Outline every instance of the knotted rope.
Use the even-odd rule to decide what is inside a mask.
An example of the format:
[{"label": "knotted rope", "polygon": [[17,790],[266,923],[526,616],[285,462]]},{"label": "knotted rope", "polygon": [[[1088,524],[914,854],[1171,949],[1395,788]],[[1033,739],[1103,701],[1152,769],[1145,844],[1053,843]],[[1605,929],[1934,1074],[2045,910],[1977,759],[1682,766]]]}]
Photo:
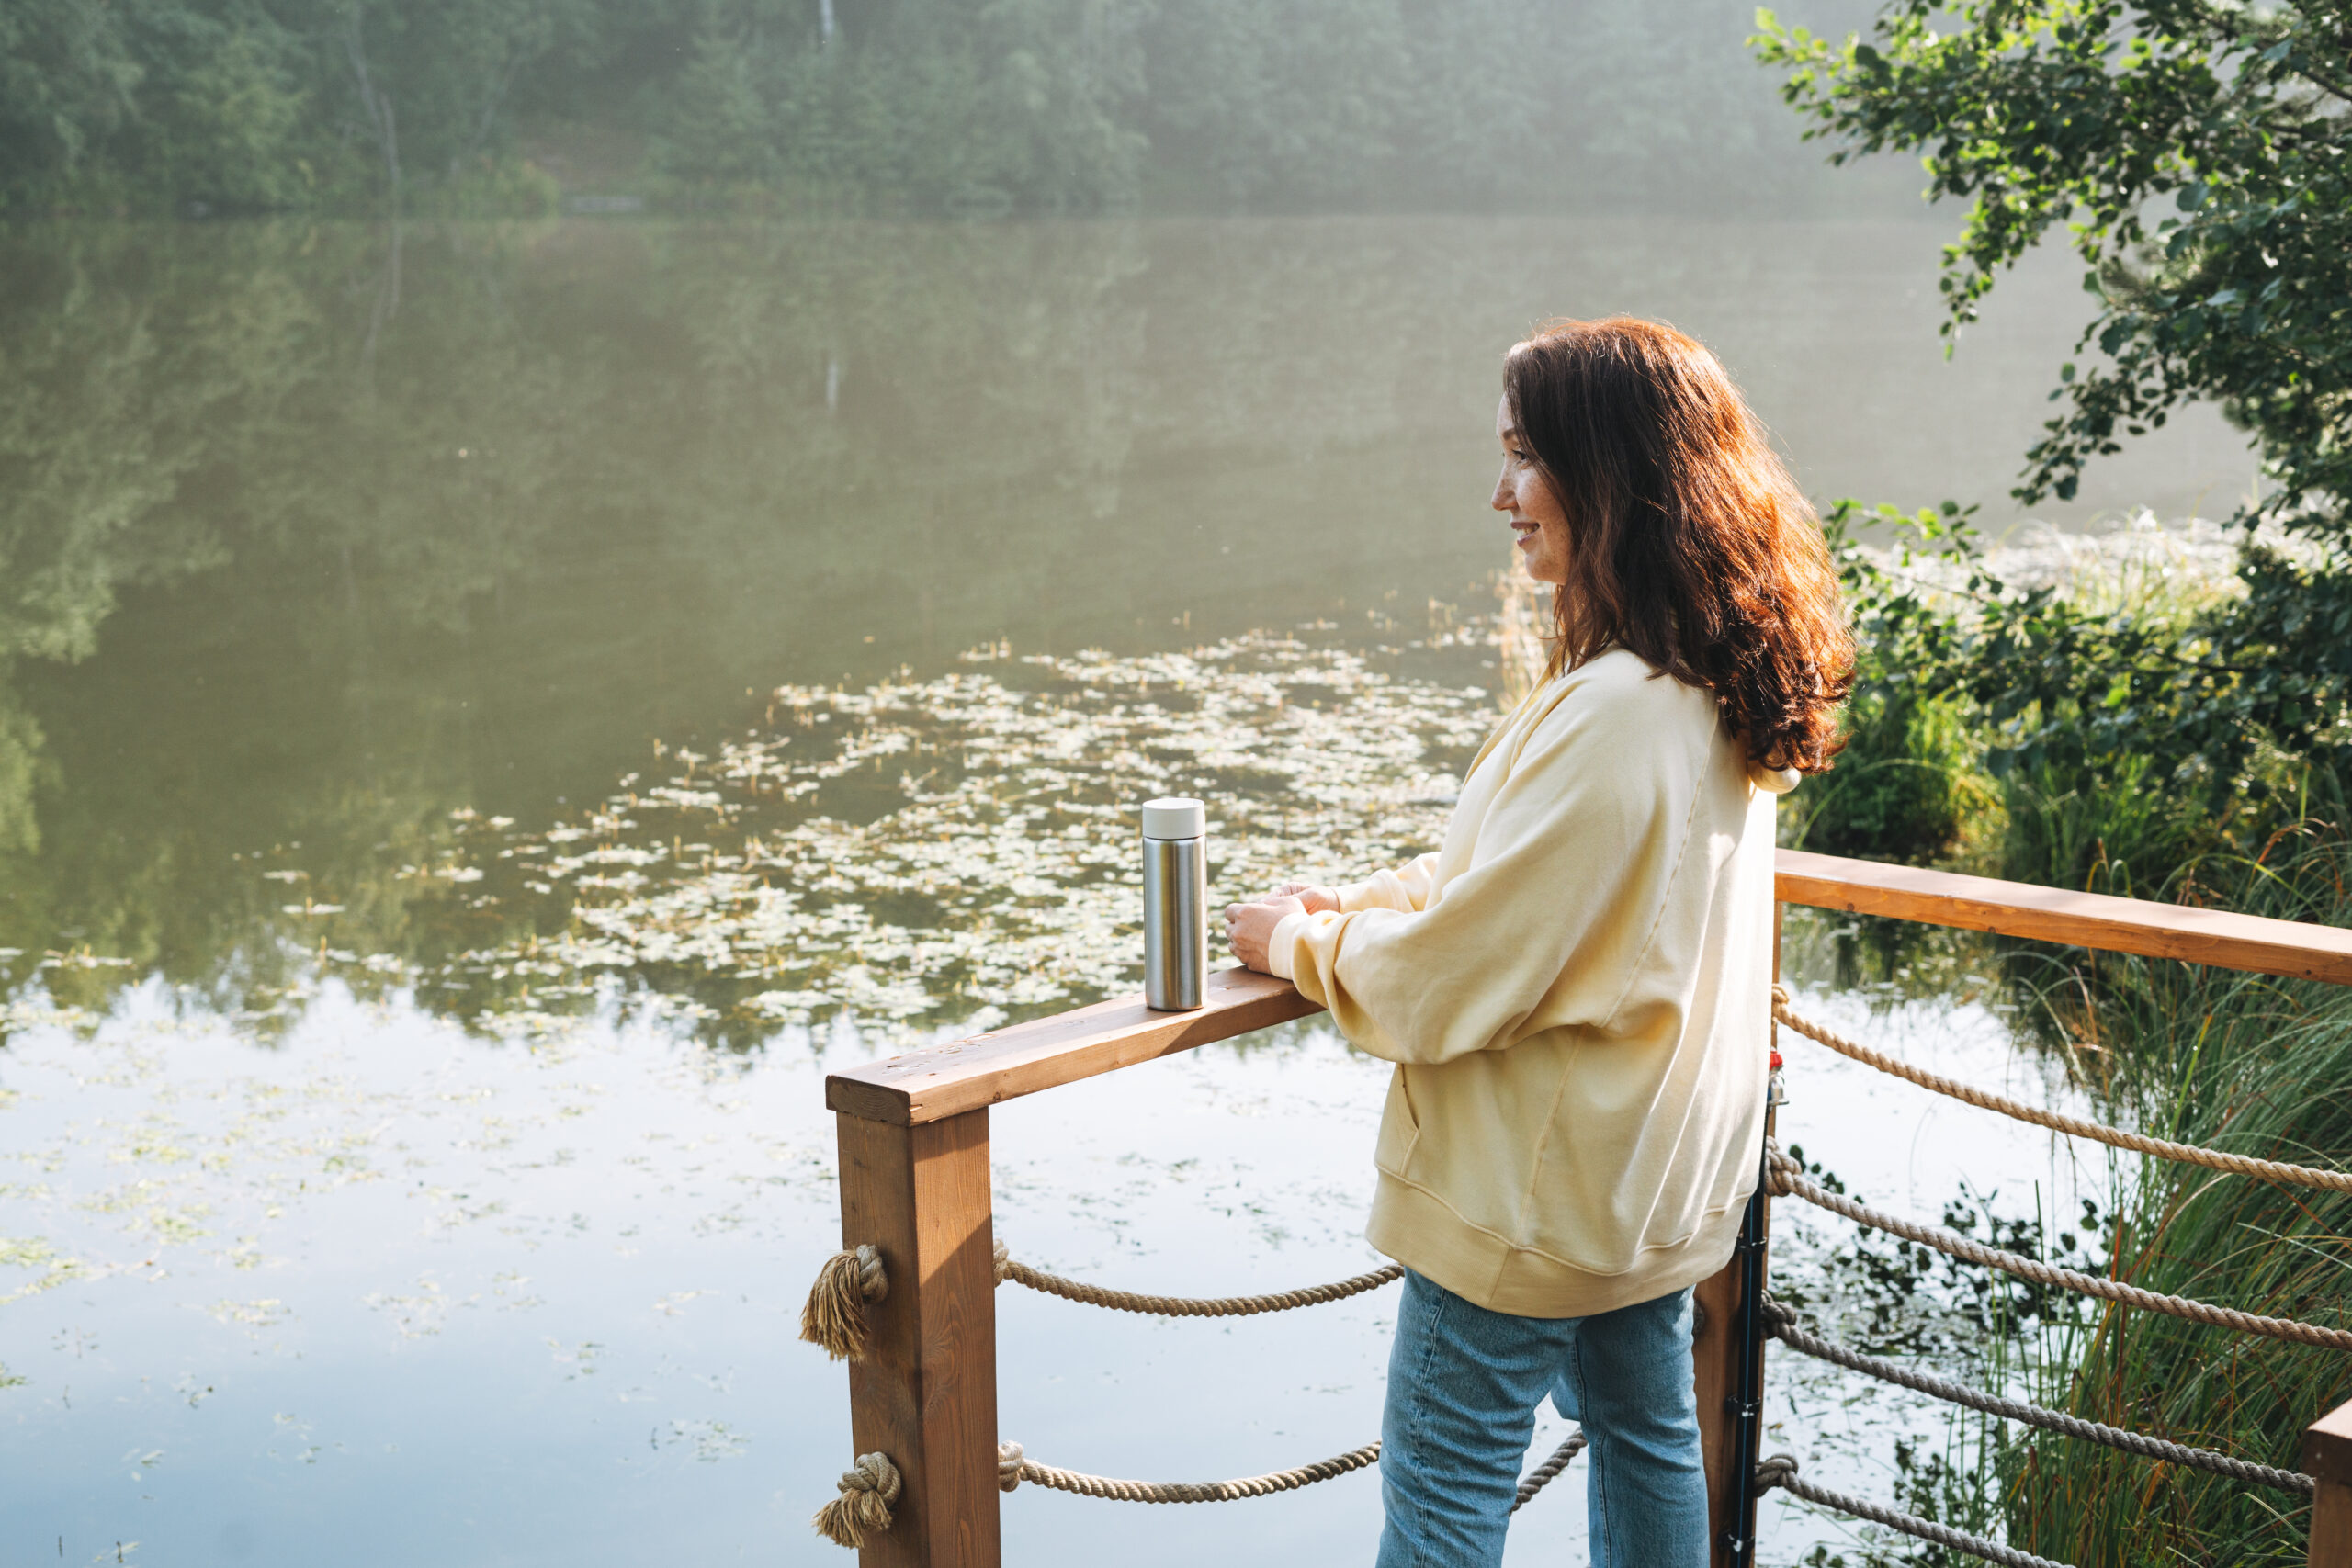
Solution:
[{"label": "knotted rope", "polygon": [[2027,1122],[2123,1149],[2271,1182],[2352,1193],[2352,1174],[2251,1157],[2143,1135],[2025,1104],[1908,1065],[1843,1036],[1792,1011],[1785,987],[1773,987],[1771,1016],[1779,1022],[1845,1056],[1939,1094]]},{"label": "knotted rope", "polygon": [[2030,1404],[2002,1398],[1821,1339],[1801,1328],[1790,1308],[1767,1297],[1762,1310],[1772,1337],[1802,1353],[1878,1379],[1975,1410],[2148,1458],[2308,1496],[2314,1492],[2313,1479],[2299,1472],[2278,1469],[2097,1423]]},{"label": "knotted rope", "polygon": [[1156,1295],[1118,1291],[1048,1273],[1012,1259],[1005,1244],[1000,1240],[995,1247],[996,1279],[1001,1282],[1010,1280],[1030,1289],[1080,1303],[1125,1312],[1165,1316],[1246,1316],[1340,1301],[1401,1279],[1403,1269],[1394,1264],[1337,1282],[1255,1296],[1196,1298]]},{"label": "knotted rope", "polygon": [[839,1496],[820,1509],[811,1521],[818,1532],[838,1545],[852,1549],[861,1548],[868,1536],[887,1530],[892,1522],[891,1508],[901,1494],[902,1478],[888,1456],[876,1452],[856,1457],[854,1469],[842,1474]]},{"label": "knotted rope", "polygon": [[2186,1298],[2150,1292],[2128,1284],[2045,1264],[1976,1242],[1948,1230],[1905,1221],[1831,1192],[1808,1180],[1798,1167],[1768,1142],[1773,1193],[1791,1194],[1858,1223],[1973,1263],[1998,1269],[2022,1279],[2182,1319],[2280,1340],[2332,1349],[2352,1350],[2352,1330],[2323,1326],[2293,1320],[2260,1315]]},{"label": "knotted rope", "polygon": [[1819,1486],[1801,1479],[1795,1457],[1781,1452],[1758,1462],[1754,1475],[1758,1492],[1779,1487],[1799,1498],[2011,1568],[2070,1568],[2065,1564],[2011,1548],[1959,1530]]},{"label": "knotted rope", "polygon": [[869,1334],[865,1306],[888,1296],[888,1278],[877,1248],[863,1245],[831,1255],[820,1267],[801,1314],[800,1339],[821,1346],[831,1359],[855,1359],[863,1357]]}]

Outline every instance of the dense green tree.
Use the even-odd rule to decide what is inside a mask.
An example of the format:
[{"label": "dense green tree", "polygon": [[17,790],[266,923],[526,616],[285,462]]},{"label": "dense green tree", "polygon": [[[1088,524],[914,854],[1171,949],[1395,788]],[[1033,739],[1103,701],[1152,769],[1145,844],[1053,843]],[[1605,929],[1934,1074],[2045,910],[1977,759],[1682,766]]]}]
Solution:
[{"label": "dense green tree", "polygon": [[[1778,202],[1792,190],[1772,151],[1783,123],[1739,51],[1745,0],[1699,0],[1668,8],[1625,0],[20,0],[0,11],[0,197],[18,209],[237,212],[300,208],[476,209],[546,201],[515,152],[520,124],[588,126],[646,148],[655,192],[700,204],[772,186],[796,206],[974,213],[1116,209],[1152,192],[1182,204],[1552,207],[1563,199]],[[1810,0],[1841,16],[1860,0]]]},{"label": "dense green tree", "polygon": [[[1950,7],[1906,0],[1882,12],[1870,37],[1834,42],[1762,17],[1761,56],[1787,73],[1786,96],[1840,152],[1921,151],[1934,194],[1973,202],[1960,239],[1946,251],[1947,333],[1958,334],[2002,271],[2064,223],[2099,306],[2051,396],[2068,403],[2030,454],[2018,498],[2071,497],[2083,467],[2201,398],[2252,431],[2273,484],[2245,505],[2244,595],[2177,622],[2093,613],[2050,591],[2017,592],[1979,570],[1969,614],[1939,617],[1891,579],[1871,583],[1874,614],[1913,641],[1902,666],[1923,692],[1965,694],[2000,728],[1989,761],[2061,790],[2156,792],[2217,833],[2258,839],[2275,818],[2263,796],[2307,766],[2352,773],[2352,4],[2318,0],[2256,7],[2176,0],[1970,0]],[[1963,527],[1937,529],[1939,547],[1971,554],[1973,537]],[[2166,855],[2188,847],[2160,834]]]},{"label": "dense green tree", "polygon": [[119,9],[74,0],[21,0],[0,9],[0,200],[35,198],[56,192],[77,177],[89,177],[97,150],[130,114],[142,72],[124,41]]}]

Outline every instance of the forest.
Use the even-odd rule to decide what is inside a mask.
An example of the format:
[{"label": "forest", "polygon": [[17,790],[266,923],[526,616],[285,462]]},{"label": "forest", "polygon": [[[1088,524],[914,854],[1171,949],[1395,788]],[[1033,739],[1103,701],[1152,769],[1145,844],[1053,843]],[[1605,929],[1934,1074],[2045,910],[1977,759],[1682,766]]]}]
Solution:
[{"label": "forest", "polygon": [[[1752,22],[1747,0],[15,0],[0,13],[0,213],[199,216],[274,211],[531,213],[585,183],[657,207],[990,215],[1133,209],[1532,208],[1657,200],[1662,173],[1681,199],[1748,208],[1844,199],[1852,190],[1791,152],[1793,130],[1742,44]],[[1840,28],[1867,15],[1853,0],[1822,0],[1804,19]]]}]

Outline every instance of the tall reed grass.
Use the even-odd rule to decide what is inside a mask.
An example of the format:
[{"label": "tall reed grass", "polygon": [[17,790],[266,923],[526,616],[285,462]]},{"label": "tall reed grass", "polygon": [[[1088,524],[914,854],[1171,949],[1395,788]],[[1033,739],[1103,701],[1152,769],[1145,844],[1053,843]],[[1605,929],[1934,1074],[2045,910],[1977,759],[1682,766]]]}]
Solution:
[{"label": "tall reed grass", "polygon": [[[2083,968],[2035,987],[2045,1026],[2073,1052],[2102,1098],[2143,1127],[2185,1142],[2336,1169],[2352,1166],[2352,988],[2171,963],[2096,954]],[[2352,1357],[2103,1306],[2025,1349],[2025,1369],[2041,1399],[2084,1416],[2293,1470],[2304,1426],[2352,1395]],[[2143,1288],[2330,1325],[2352,1326],[2352,1196],[2276,1186],[2150,1159],[2128,1169],[2105,1247],[2111,1273]],[[2060,1438],[2003,1432],[1986,1444],[2013,1544],[2086,1568],[2139,1563],[2300,1564],[2305,1560],[2309,1508],[2297,1498]],[[2171,889],[2275,918],[2352,927],[2352,840],[2333,824],[2309,827],[2261,859],[2187,868]]]}]

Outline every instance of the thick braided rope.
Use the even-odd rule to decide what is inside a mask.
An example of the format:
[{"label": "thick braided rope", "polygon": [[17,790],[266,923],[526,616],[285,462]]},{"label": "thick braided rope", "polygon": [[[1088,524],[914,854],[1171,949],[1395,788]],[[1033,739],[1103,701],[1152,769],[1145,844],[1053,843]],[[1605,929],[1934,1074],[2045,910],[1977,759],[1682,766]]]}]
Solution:
[{"label": "thick braided rope", "polygon": [[1819,1338],[1801,1328],[1788,1308],[1768,1299],[1763,1309],[1774,1337],[1806,1355],[1962,1406],[2137,1455],[2309,1496],[2315,1484],[2311,1477],[2075,1417],[2030,1404],[2001,1398],[1955,1382],[1900,1366]]},{"label": "thick braided rope", "polygon": [[2178,1318],[2263,1337],[2326,1348],[2352,1351],[2352,1331],[2256,1314],[2180,1297],[2153,1292],[2128,1284],[2045,1264],[1970,1240],[1952,1232],[1900,1219],[1829,1191],[1806,1179],[1795,1165],[1768,1143],[1774,1193],[1792,1195],[1856,1222],[1973,1263],[1996,1268],[2026,1280]]},{"label": "thick braided rope", "polygon": [[1792,1011],[1783,987],[1773,987],[1772,1016],[1778,1021],[1842,1055],[1938,1093],[2036,1125],[2139,1153],[2271,1182],[2352,1193],[2352,1174],[2251,1157],[2143,1135],[2018,1102],[1906,1064],[1841,1035]]},{"label": "thick braided rope", "polygon": [[1574,1432],[1535,1470],[1519,1483],[1511,1510],[1514,1514],[1528,1504],[1543,1488],[1558,1476],[1587,1445],[1586,1436],[1580,1428]]},{"label": "thick braided rope", "polygon": [[[1009,1493],[1023,1482],[1107,1500],[1148,1503],[1191,1503],[1233,1501],[1303,1487],[1376,1463],[1381,1446],[1377,1441],[1319,1463],[1262,1476],[1223,1482],[1197,1483],[1154,1483],[1112,1479],[1058,1469],[1027,1460],[1021,1443],[1008,1440],[999,1445],[999,1487]],[[1515,1514],[1563,1472],[1588,1442],[1579,1428],[1518,1485],[1511,1511]]]},{"label": "thick braided rope", "polygon": [[1755,1475],[1758,1491],[1780,1487],[1804,1500],[2009,1568],[2069,1568],[2066,1564],[2019,1551],[1944,1526],[1808,1483],[1799,1478],[1797,1462],[1792,1455],[1777,1454],[1758,1463]]},{"label": "thick braided rope", "polygon": [[1027,1460],[1017,1442],[999,1444],[999,1486],[1007,1492],[1024,1481],[1042,1486],[1107,1500],[1151,1504],[1227,1502],[1263,1496],[1327,1481],[1376,1463],[1381,1445],[1376,1441],[1326,1461],[1290,1470],[1236,1480],[1204,1483],[1157,1483],[1101,1477],[1056,1468]]},{"label": "thick braided rope", "polygon": [[1155,1295],[1113,1290],[1046,1272],[1010,1258],[1005,1244],[999,1241],[995,1250],[996,1277],[1000,1282],[1010,1280],[1034,1290],[1084,1304],[1144,1314],[1170,1316],[1244,1316],[1336,1302],[1400,1280],[1403,1269],[1393,1264],[1348,1280],[1264,1295],[1220,1298],[1195,1298]]}]

